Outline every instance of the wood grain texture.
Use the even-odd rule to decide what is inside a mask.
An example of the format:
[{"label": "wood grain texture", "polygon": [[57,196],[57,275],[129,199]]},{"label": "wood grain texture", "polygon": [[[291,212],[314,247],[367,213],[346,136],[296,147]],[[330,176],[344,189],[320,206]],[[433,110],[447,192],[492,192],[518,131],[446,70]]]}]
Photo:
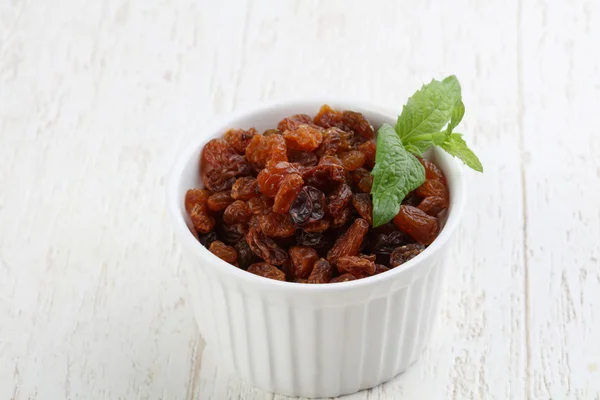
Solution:
[{"label": "wood grain texture", "polygon": [[177,152],[217,115],[262,101],[304,96],[335,95],[375,102],[397,110],[423,81],[453,73],[461,80],[467,112],[461,128],[484,164],[484,176],[469,172],[471,202],[460,230],[437,329],[421,360],[407,373],[372,390],[344,397],[348,399],[448,398],[459,399],[600,399],[600,206],[600,140],[595,125],[600,103],[600,4],[592,0],[567,2],[544,0],[373,1],[150,1],[135,0],[42,2],[13,0],[0,3],[0,319],[0,399],[285,399],[256,389],[221,370],[197,332],[181,271],[181,251],[171,231],[164,207],[164,179]]}]

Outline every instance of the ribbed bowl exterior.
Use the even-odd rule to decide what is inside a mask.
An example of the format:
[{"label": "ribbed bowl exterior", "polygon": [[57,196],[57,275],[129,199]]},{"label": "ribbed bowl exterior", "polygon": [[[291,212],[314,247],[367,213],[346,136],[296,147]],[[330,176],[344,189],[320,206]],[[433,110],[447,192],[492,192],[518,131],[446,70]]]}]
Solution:
[{"label": "ribbed bowl exterior", "polygon": [[403,372],[418,359],[430,336],[438,311],[445,267],[444,250],[425,267],[428,271],[410,282],[400,282],[376,293],[357,293],[356,298],[346,300],[346,305],[322,306],[313,303],[299,304],[283,294],[259,292],[248,294],[227,285],[220,278],[206,271],[206,266],[187,262],[187,279],[200,331],[208,346],[217,356],[224,367],[234,372],[242,379],[263,389],[290,396],[319,397],[333,397],[376,386]]}]

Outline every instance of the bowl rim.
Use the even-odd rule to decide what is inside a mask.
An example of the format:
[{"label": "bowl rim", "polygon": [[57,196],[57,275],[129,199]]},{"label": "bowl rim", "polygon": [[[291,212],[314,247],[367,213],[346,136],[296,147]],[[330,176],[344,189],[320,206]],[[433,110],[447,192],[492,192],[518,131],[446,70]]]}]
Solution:
[{"label": "bowl rim", "polygon": [[[195,253],[201,259],[209,258],[208,267],[218,269],[215,273],[222,274],[240,284],[252,284],[255,289],[274,290],[282,289],[291,294],[307,294],[345,292],[356,289],[366,289],[411,272],[431,260],[444,246],[454,234],[460,222],[466,203],[466,188],[463,168],[456,159],[437,149],[437,156],[448,158],[447,169],[442,169],[445,175],[452,174],[456,181],[451,195],[454,204],[438,237],[418,256],[397,267],[383,273],[360,279],[332,284],[301,284],[294,282],[280,281],[266,278],[253,274],[227,263],[208,251],[191,233],[181,213],[178,196],[181,177],[191,158],[196,156],[201,149],[208,141],[231,128],[237,128],[230,124],[236,120],[278,109],[314,107],[317,111],[323,104],[333,105],[332,108],[342,108],[348,110],[357,109],[366,114],[371,113],[394,119],[395,113],[386,107],[369,102],[351,100],[340,98],[322,96],[287,99],[260,103],[256,105],[242,108],[216,118],[205,131],[206,133],[188,143],[183,150],[179,152],[175,162],[169,174],[166,188],[167,204],[176,234],[185,246]],[[250,127],[239,127],[246,129]]]}]

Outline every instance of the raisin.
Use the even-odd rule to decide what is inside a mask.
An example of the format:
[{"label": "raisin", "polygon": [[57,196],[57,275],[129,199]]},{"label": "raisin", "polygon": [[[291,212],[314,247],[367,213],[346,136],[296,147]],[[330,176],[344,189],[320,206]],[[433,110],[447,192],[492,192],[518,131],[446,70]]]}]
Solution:
[{"label": "raisin", "polygon": [[277,127],[280,132],[291,131],[295,130],[301,125],[308,125],[315,126],[312,119],[309,115],[305,114],[297,114],[292,116],[285,118],[279,122]]},{"label": "raisin", "polygon": [[271,136],[274,135],[280,135],[283,133],[277,129],[268,129],[264,131],[262,135],[265,137]]},{"label": "raisin", "polygon": [[193,225],[196,230],[199,234],[205,234],[213,230],[216,222],[214,218],[209,214],[207,205],[204,203],[197,203],[192,209],[190,213],[190,217]]},{"label": "raisin", "polygon": [[245,240],[240,240],[234,244],[234,247],[237,252],[238,256],[238,263],[239,267],[243,269],[247,269],[249,265],[257,261],[257,258],[253,251],[250,248]]},{"label": "raisin", "polygon": [[356,256],[342,256],[337,259],[336,265],[340,274],[349,273],[355,276],[369,276],[375,274],[375,265],[374,261],[360,257]]},{"label": "raisin", "polygon": [[418,206],[419,209],[427,214],[432,216],[436,216],[443,210],[448,207],[447,201],[443,198],[434,196],[424,198]]},{"label": "raisin", "polygon": [[402,205],[398,214],[394,218],[393,222],[400,230],[409,234],[416,241],[423,244],[431,244],[437,236],[439,229],[439,224],[438,220],[415,207],[406,205]]},{"label": "raisin", "polygon": [[323,105],[317,114],[314,118],[314,123],[319,126],[324,128],[339,127],[337,128],[344,127],[343,120],[343,114],[342,112],[331,109],[331,107],[327,105]]},{"label": "raisin", "polygon": [[325,213],[325,195],[320,191],[314,187],[310,186],[304,186],[301,190],[293,202],[290,208],[289,213],[294,224],[299,225],[309,222],[321,219]]},{"label": "raisin", "polygon": [[293,282],[303,284],[307,284],[308,282],[308,280],[307,279],[299,278],[295,278],[293,281]]},{"label": "raisin", "polygon": [[415,190],[415,193],[419,196],[423,198],[432,196],[439,197],[446,199],[448,199],[448,192],[444,184],[437,180],[431,179],[427,179],[424,183]]},{"label": "raisin", "polygon": [[302,225],[302,229],[307,232],[314,233],[321,233],[325,231],[330,228],[330,223],[328,220],[324,219],[319,219],[319,220],[307,222]]},{"label": "raisin", "polygon": [[246,240],[249,246],[255,254],[270,264],[281,265],[286,261],[288,257],[287,252],[280,248],[275,241],[267,236],[259,230],[251,227],[246,236]]},{"label": "raisin", "polygon": [[411,237],[407,234],[403,232],[394,229],[394,230],[388,233],[379,232],[371,235],[370,245],[370,249],[373,253],[380,254],[385,254],[389,255],[393,250],[399,246],[411,243],[412,241]]},{"label": "raisin", "polygon": [[365,117],[361,113],[350,111],[344,111],[342,121],[344,125],[351,129],[357,134],[365,138],[370,139],[374,138],[374,132],[373,128]]},{"label": "raisin", "polygon": [[237,263],[238,256],[237,252],[234,247],[229,246],[222,242],[218,240],[212,242],[209,248],[209,251],[218,257],[227,262],[233,265]]},{"label": "raisin", "polygon": [[322,142],[323,138],[320,130],[308,125],[300,125],[297,129],[285,131],[282,135],[286,142],[287,148],[294,150],[311,151],[317,149]]},{"label": "raisin", "polygon": [[374,275],[376,275],[390,270],[391,269],[385,266],[386,265],[379,264],[375,264],[375,270]]},{"label": "raisin", "polygon": [[345,207],[347,208],[342,209],[342,211],[335,215],[334,215],[331,223],[331,227],[336,228],[344,227],[343,226],[347,223],[349,218],[351,214],[351,208],[349,207]]},{"label": "raisin", "polygon": [[337,128],[328,128],[323,133],[323,140],[316,152],[319,156],[330,155],[335,155],[338,151],[340,147],[341,143],[341,138],[343,131]]},{"label": "raisin", "polygon": [[213,231],[206,234],[200,235],[199,236],[199,241],[204,247],[209,248],[210,244],[216,240],[218,240],[218,237],[216,232]]},{"label": "raisin", "polygon": [[376,255],[374,254],[359,254],[358,257],[360,258],[374,262],[376,261]]},{"label": "raisin", "polygon": [[325,155],[319,160],[318,165],[334,165],[343,166],[341,161],[337,156],[331,155]]},{"label": "raisin", "polygon": [[289,249],[289,255],[292,263],[294,275],[296,277],[307,279],[310,274],[312,270],[314,264],[319,258],[316,251],[309,247],[302,247],[294,246]]},{"label": "raisin", "polygon": [[376,143],[372,141],[368,141],[361,144],[356,149],[361,152],[365,155],[365,161],[364,166],[369,169],[373,168],[375,164],[376,150]]},{"label": "raisin", "polygon": [[348,208],[350,203],[352,200],[352,191],[347,184],[340,185],[332,192],[327,196],[327,206],[326,210],[328,214],[334,217],[341,215]]},{"label": "raisin", "polygon": [[240,223],[229,225],[222,222],[216,225],[216,230],[220,239],[226,243],[231,245],[243,240],[246,235],[248,231],[248,227],[245,223]]},{"label": "raisin", "polygon": [[244,155],[247,147],[250,141],[254,136],[258,134],[255,128],[250,128],[249,130],[235,129],[230,129],[224,134],[224,138],[233,149],[239,154]]},{"label": "raisin", "polygon": [[202,152],[200,166],[203,182],[208,189],[214,192],[229,190],[235,181],[237,176],[246,176],[251,174],[252,170],[245,158],[234,151],[224,139],[213,139],[206,144]]},{"label": "raisin", "polygon": [[276,161],[287,161],[287,149],[285,141],[281,135],[276,134],[267,136],[259,135],[255,135],[247,146],[245,154],[248,161],[258,168],[263,168],[269,160]]},{"label": "raisin", "polygon": [[195,205],[201,203],[205,203],[210,195],[209,191],[205,189],[189,189],[186,193],[184,202],[186,211],[189,214]]},{"label": "raisin", "polygon": [[329,283],[337,283],[351,281],[356,279],[357,278],[353,275],[349,273],[347,273],[342,275],[341,275],[332,279],[331,279]]},{"label": "raisin", "polygon": [[213,212],[218,212],[223,210],[235,200],[231,196],[229,191],[225,191],[223,192],[218,192],[213,194],[208,198],[207,203],[209,210]]},{"label": "raisin", "polygon": [[256,275],[267,278],[281,281],[285,281],[285,274],[279,269],[273,265],[269,264],[265,262],[259,262],[261,263],[256,263],[249,266],[247,271]]},{"label": "raisin", "polygon": [[425,248],[425,246],[421,244],[409,244],[397,248],[391,253],[390,260],[390,266],[395,267],[404,263],[408,261],[416,256],[422,252]]},{"label": "raisin", "polygon": [[362,178],[370,176],[370,172],[367,169],[363,168],[359,168],[354,171],[351,171],[350,174],[353,183],[357,185],[361,180]]},{"label": "raisin", "polygon": [[248,225],[249,227],[260,228],[260,215],[263,215],[261,214],[253,214],[250,218]]},{"label": "raisin", "polygon": [[269,166],[260,171],[257,177],[257,181],[258,187],[261,193],[268,197],[275,197],[283,181],[286,176],[293,173],[298,174],[299,172],[295,166],[287,162],[280,162]]},{"label": "raisin", "polygon": [[236,200],[228,206],[225,210],[223,214],[223,220],[226,224],[247,223],[252,215],[249,208],[245,202],[241,200]]},{"label": "raisin", "polygon": [[258,197],[260,194],[259,190],[258,190],[256,178],[249,176],[243,177],[236,180],[231,189],[231,198],[238,200],[249,200],[253,198]]},{"label": "raisin", "polygon": [[340,184],[345,182],[345,176],[343,167],[336,165],[319,165],[317,166],[308,168],[304,170],[302,176],[307,185],[313,186],[323,191],[328,191]]},{"label": "raisin", "polygon": [[370,193],[372,189],[373,181],[373,176],[369,175],[364,177],[360,180],[358,184],[358,188],[363,192],[366,193]]},{"label": "raisin", "polygon": [[343,235],[340,236],[336,241],[332,249],[328,253],[327,258],[330,263],[335,263],[340,256],[352,256],[358,254],[360,248],[364,238],[369,228],[368,223],[363,219],[357,218]]},{"label": "raisin", "polygon": [[446,185],[446,181],[444,176],[441,170],[432,162],[426,159],[418,157],[419,160],[425,169],[426,179],[433,179],[437,180]]},{"label": "raisin", "polygon": [[258,215],[259,226],[262,232],[266,235],[272,237],[289,237],[295,234],[296,228],[292,222],[289,214],[280,214],[273,212],[269,213]]},{"label": "raisin", "polygon": [[306,167],[314,166],[318,164],[318,159],[317,155],[311,152],[303,151],[292,150],[288,150],[287,156],[290,163],[296,163]]},{"label": "raisin", "polygon": [[284,214],[288,213],[292,203],[295,199],[302,188],[304,181],[300,175],[295,173],[285,176],[276,194],[274,201],[273,210],[278,213]]},{"label": "raisin", "polygon": [[316,261],[313,266],[312,271],[308,277],[308,283],[313,284],[317,284],[328,283],[331,279],[333,270],[329,262],[322,258]]},{"label": "raisin", "polygon": [[352,203],[354,207],[361,217],[366,220],[369,225],[372,225],[372,217],[373,209],[371,197],[368,193],[358,193],[352,195]]},{"label": "raisin", "polygon": [[340,154],[340,159],[345,170],[349,171],[353,171],[364,166],[365,160],[365,154],[361,152],[356,150],[351,150],[353,151],[345,152]]},{"label": "raisin", "polygon": [[247,204],[252,214],[256,215],[272,211],[273,203],[273,199],[269,198],[265,196],[261,196],[259,197],[253,198],[247,201]]},{"label": "raisin", "polygon": [[421,197],[416,194],[414,190],[413,192],[408,193],[401,203],[404,205],[408,205],[416,207],[422,201]]},{"label": "raisin", "polygon": [[303,246],[311,247],[319,250],[328,247],[329,241],[326,236],[321,233],[315,233],[307,232],[302,230],[298,230],[296,234],[296,241],[298,245]]}]

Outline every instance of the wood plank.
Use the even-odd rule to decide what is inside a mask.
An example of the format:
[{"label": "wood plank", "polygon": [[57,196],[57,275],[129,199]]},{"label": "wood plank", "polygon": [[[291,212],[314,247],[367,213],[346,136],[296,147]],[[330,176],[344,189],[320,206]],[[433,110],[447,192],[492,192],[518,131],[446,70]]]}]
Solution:
[{"label": "wood plank", "polygon": [[552,1],[524,2],[521,13],[522,50],[520,59],[523,111],[522,155],[524,160],[523,175],[526,185],[527,248],[530,352],[529,393],[530,398],[567,398],[588,399],[600,397],[600,348],[597,341],[600,336],[600,320],[598,312],[600,287],[599,259],[600,255],[600,215],[597,202],[600,197],[600,168],[597,160],[600,153],[600,139],[595,128],[600,100],[600,59],[598,51],[600,40],[600,6],[599,2],[578,0],[562,8]]}]

